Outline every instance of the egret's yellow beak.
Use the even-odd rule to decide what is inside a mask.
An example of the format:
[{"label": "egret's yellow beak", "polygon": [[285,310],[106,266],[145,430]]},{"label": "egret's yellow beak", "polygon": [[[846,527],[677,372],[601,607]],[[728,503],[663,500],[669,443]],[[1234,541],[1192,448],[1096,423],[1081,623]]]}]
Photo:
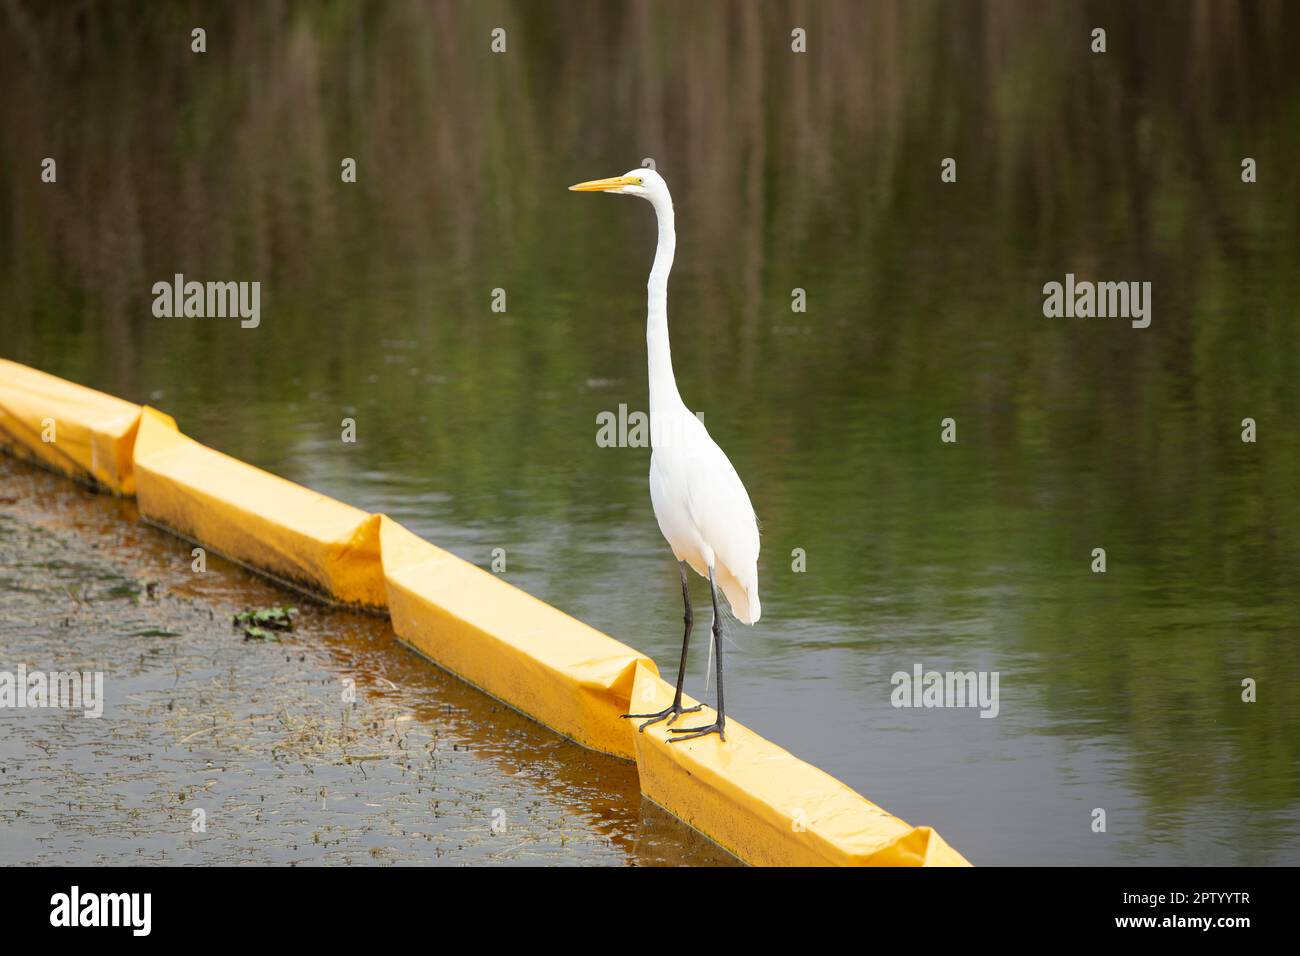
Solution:
[{"label": "egret's yellow beak", "polygon": [[620,176],[589,181],[569,186],[570,191],[592,192],[597,191],[608,191],[636,184],[636,178],[629,176]]}]

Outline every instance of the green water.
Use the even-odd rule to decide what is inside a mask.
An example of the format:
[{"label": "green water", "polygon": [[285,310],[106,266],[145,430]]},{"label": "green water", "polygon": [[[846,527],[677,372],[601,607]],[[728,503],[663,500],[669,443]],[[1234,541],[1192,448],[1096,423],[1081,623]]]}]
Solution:
[{"label": "green water", "polygon": [[[1300,10],[1284,4],[763,4],[321,4],[268,9],[162,5],[145,16],[99,5],[27,16],[0,39],[4,121],[0,150],[2,354],[171,413],[198,440],[362,507],[380,511],[484,567],[504,548],[508,580],[652,655],[673,676],[681,615],[675,566],[649,509],[646,449],[597,446],[597,415],[645,408],[644,284],[655,242],[652,210],[635,200],[567,193],[569,183],[621,173],[652,156],[674,190],[679,240],[668,310],[679,387],[743,476],[763,525],[761,624],[728,630],[728,712],[913,823],[933,825],[975,863],[1300,863],[1299,395],[1300,79],[1292,51]],[[262,322],[153,318],[151,286],[180,272],[188,278],[261,281]],[[1152,323],[1042,316],[1042,285],[1065,277],[1152,282]],[[999,672],[1000,712],[891,707],[892,673],[923,669]],[[702,694],[706,656],[699,641],[687,688]],[[789,52],[791,25],[808,29],[809,53]],[[1089,30],[1108,27],[1108,53],[1088,52]],[[40,183],[42,157],[58,157],[58,184]],[[207,27],[208,53],[189,52],[192,26]],[[507,28],[507,53],[489,52],[493,27]],[[358,182],[340,182],[341,158],[357,159]],[[942,158],[957,158],[957,183],[939,181]],[[1257,161],[1258,182],[1240,181],[1245,156]],[[791,289],[806,289],[807,312],[791,311]],[[957,442],[940,442],[942,419],[955,419]],[[1091,572],[1093,548],[1106,549],[1106,574]],[[356,443],[340,441],[342,419],[356,420]],[[1242,679],[1257,681],[1257,702],[1242,702]],[[1240,440],[1245,417],[1257,422],[1257,442]],[[492,312],[493,289],[505,289],[507,312]]]}]

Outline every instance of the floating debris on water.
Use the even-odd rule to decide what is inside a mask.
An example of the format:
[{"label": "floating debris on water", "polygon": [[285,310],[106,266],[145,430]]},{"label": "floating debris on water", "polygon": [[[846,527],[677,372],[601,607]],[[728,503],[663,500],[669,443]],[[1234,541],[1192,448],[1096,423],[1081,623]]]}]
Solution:
[{"label": "floating debris on water", "polygon": [[298,613],[296,607],[270,607],[256,610],[246,610],[235,615],[232,620],[234,626],[243,628],[245,641],[254,640],[264,640],[279,641],[279,637],[273,631],[293,631],[293,619]]}]

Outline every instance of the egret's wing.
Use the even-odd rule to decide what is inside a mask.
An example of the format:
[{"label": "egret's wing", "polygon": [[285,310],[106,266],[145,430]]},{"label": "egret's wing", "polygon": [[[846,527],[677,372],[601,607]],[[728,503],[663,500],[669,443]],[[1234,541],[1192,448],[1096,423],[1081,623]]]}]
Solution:
[{"label": "egret's wing", "polygon": [[717,579],[738,618],[749,624],[759,617],[757,563],[760,547],[757,520],[748,494],[734,467],[725,454],[709,436],[701,423],[699,437],[693,442],[691,467],[687,471],[687,491],[691,515],[703,539],[715,552]]},{"label": "egret's wing", "polygon": [[657,452],[652,454],[649,475],[649,484],[652,507],[661,532],[678,560],[694,560],[694,528],[683,497],[672,494],[672,475],[664,470],[672,464],[665,464],[664,457]]}]

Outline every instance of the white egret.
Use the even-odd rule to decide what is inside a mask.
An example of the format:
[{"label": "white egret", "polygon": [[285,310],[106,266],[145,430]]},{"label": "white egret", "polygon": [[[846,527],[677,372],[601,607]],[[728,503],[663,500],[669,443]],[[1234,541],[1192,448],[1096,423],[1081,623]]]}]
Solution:
[{"label": "white egret", "polygon": [[624,715],[633,718],[648,718],[639,730],[667,718],[670,725],[682,714],[701,710],[701,706],[682,708],[682,692],[693,619],[686,566],[709,580],[713,606],[713,647],[717,662],[717,703],[715,723],[704,726],[672,729],[674,743],[715,733],[725,742],[721,620],[717,592],[720,587],[737,619],[748,625],[760,619],[757,564],[760,546],[756,515],[747,492],[731,462],[680,397],[672,369],[667,318],[667,285],[676,247],[673,203],[665,180],[654,169],[636,169],[622,176],[576,184],[570,190],[636,196],[649,201],[657,214],[658,244],[648,284],[647,348],[652,451],[649,475],[651,503],[660,528],[678,562],[683,601],[685,630],[673,704],[659,713]]}]

